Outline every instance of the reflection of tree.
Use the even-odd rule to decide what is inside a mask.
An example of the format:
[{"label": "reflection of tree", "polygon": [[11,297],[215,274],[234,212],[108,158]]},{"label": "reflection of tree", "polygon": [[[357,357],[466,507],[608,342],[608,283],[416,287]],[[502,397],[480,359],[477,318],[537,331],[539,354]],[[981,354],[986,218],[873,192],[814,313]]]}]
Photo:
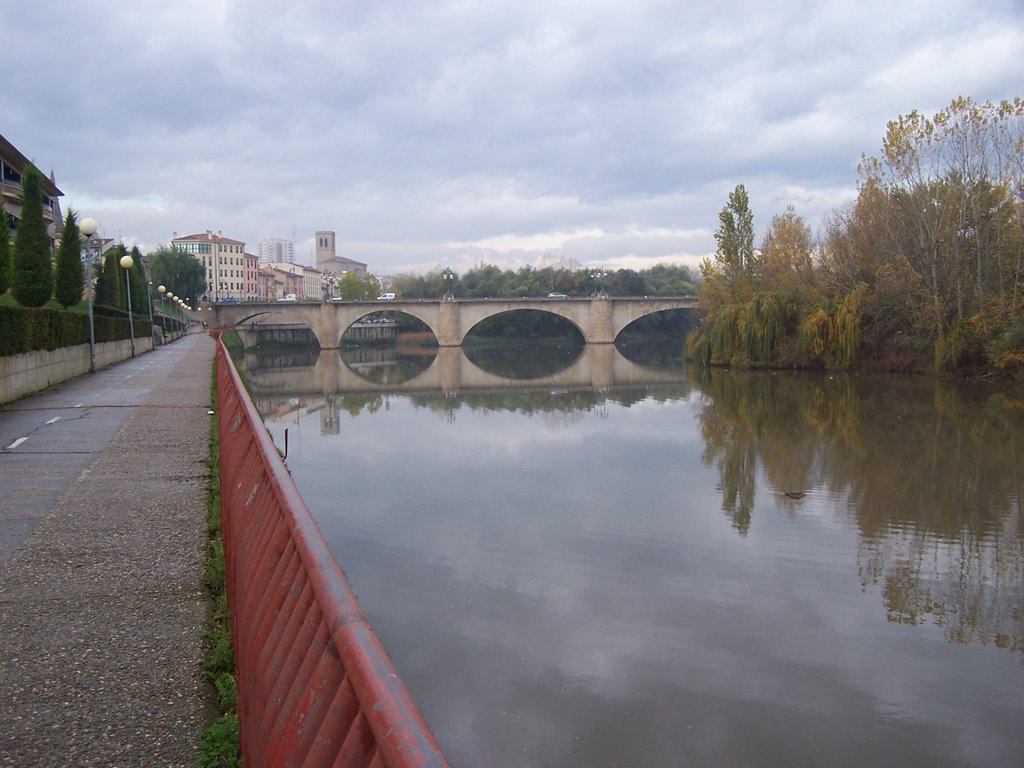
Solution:
[{"label": "reflection of tree", "polygon": [[481,369],[495,375],[510,379],[521,380],[535,379],[553,375],[571,366],[582,353],[584,348],[583,343],[567,342],[555,344],[546,344],[535,342],[524,342],[524,348],[481,348],[465,347],[464,352],[468,360]]},{"label": "reflection of tree", "polygon": [[794,510],[799,506],[781,495],[787,491],[820,489],[845,502],[859,527],[862,586],[880,589],[890,620],[903,623],[935,622],[955,642],[977,641],[1024,651],[1024,529],[1021,525],[1023,402],[965,383],[897,378],[866,380],[844,377],[696,371],[694,376],[704,395],[699,418],[705,443],[704,462],[717,468],[724,509],[739,532],[748,532],[759,469],[782,504]]},{"label": "reflection of tree", "polygon": [[573,423],[585,412],[597,412],[608,403],[614,403],[626,408],[656,396],[660,401],[685,399],[691,390],[685,386],[669,387],[635,387],[607,390],[597,390],[589,388],[531,389],[506,389],[464,392],[453,397],[437,392],[418,393],[409,395],[409,399],[415,406],[446,416],[463,408],[479,412],[503,411],[516,413],[528,416],[541,415],[547,417],[561,415],[565,417],[562,423]]},{"label": "reflection of tree", "polygon": [[388,346],[377,346],[346,348],[341,351],[341,359],[354,373],[367,381],[378,384],[400,384],[413,379],[431,366],[436,354],[436,349],[423,350],[424,354],[404,354],[402,349],[393,345]]},{"label": "reflection of tree", "polygon": [[372,394],[356,394],[329,396],[328,399],[338,410],[346,412],[353,417],[357,416],[365,410],[369,414],[376,413],[382,407],[384,400],[383,395],[370,393]]},{"label": "reflection of tree", "polygon": [[850,422],[848,412],[853,406],[841,404],[849,398],[827,394],[821,387],[808,388],[810,377],[798,375],[757,374],[741,377],[710,369],[694,369],[693,374],[706,396],[700,416],[701,426],[706,445],[703,457],[706,466],[716,465],[719,472],[719,489],[723,495],[723,507],[740,533],[747,534],[755,498],[756,476],[759,458],[771,485],[777,494],[805,489],[818,485],[820,470],[817,460],[820,433],[832,424],[831,432]]}]

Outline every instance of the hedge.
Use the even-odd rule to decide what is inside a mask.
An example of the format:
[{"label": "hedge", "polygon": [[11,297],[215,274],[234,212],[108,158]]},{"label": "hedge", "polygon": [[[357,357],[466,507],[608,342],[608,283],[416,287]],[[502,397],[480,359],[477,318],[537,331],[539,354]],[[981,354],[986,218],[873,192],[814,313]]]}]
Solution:
[{"label": "hedge", "polygon": [[[0,356],[8,356],[40,350],[49,350],[88,343],[88,319],[85,314],[62,311],[55,309],[0,306]],[[110,317],[102,313],[94,313],[95,339],[97,343],[129,338],[129,320],[125,317]],[[135,317],[134,322],[134,334],[136,338],[148,336],[151,332],[149,320]]]}]

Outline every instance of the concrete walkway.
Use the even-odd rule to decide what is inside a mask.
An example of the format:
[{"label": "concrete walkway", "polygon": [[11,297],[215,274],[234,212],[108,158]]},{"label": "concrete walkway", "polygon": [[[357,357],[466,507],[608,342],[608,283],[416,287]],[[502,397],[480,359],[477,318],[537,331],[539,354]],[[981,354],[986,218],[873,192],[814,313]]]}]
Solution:
[{"label": "concrete walkway", "polygon": [[215,342],[198,333],[92,375],[83,376],[40,395],[0,407],[0,766],[194,766],[199,737],[207,721],[206,694],[201,674],[206,608],[202,585],[211,375]]}]

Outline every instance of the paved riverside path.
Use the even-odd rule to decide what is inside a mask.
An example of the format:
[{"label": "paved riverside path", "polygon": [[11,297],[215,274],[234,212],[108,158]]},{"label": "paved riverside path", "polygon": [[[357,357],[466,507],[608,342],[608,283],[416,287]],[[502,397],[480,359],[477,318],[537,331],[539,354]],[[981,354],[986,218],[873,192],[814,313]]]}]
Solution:
[{"label": "paved riverside path", "polygon": [[37,395],[0,407],[0,766],[195,766],[199,736],[207,721],[206,695],[200,669],[207,609],[202,586],[211,375],[216,342],[205,334],[194,334],[94,374],[82,376]]}]

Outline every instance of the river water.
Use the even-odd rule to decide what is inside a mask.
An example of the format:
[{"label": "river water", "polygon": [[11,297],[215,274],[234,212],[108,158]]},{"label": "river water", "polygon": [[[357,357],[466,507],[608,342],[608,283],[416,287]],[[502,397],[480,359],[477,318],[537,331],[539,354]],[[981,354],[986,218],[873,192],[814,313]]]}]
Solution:
[{"label": "river water", "polygon": [[288,437],[287,465],[374,626],[447,755],[455,766],[999,766],[1024,765],[1024,392],[1012,387],[897,376],[693,371],[659,357],[603,346],[520,355],[372,352],[341,359],[334,350],[244,361],[255,399],[278,446]]}]

